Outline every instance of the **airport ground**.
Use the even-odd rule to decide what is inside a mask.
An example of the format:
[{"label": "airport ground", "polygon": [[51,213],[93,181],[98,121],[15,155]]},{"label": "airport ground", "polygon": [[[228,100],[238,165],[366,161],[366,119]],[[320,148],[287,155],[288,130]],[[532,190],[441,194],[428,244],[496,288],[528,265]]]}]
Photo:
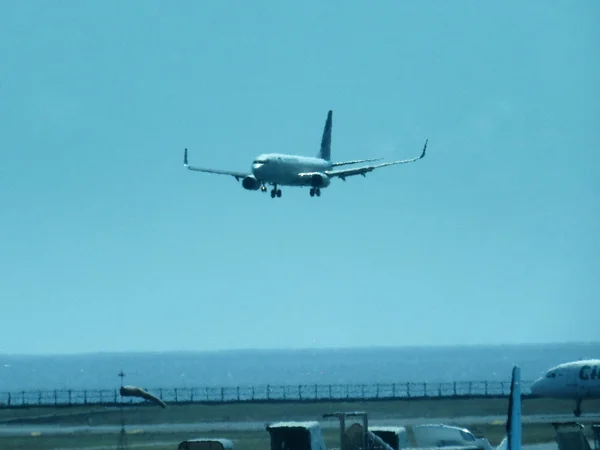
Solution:
[{"label": "airport ground", "polygon": [[[123,414],[129,447],[150,447],[157,450],[177,448],[177,442],[194,437],[225,437],[233,440],[235,449],[269,449],[269,436],[265,428],[266,423],[282,420],[317,420],[321,423],[328,448],[339,447],[337,421],[321,419],[322,414],[337,411],[366,411],[371,424],[408,426],[420,423],[445,423],[467,427],[477,435],[485,435],[493,445],[497,445],[503,437],[508,402],[507,398],[467,399],[430,399],[397,400],[368,402],[268,403],[248,403],[205,405],[198,404],[170,405],[164,410],[153,405],[125,407]],[[109,407],[72,406],[57,408],[0,409],[0,449],[91,449],[116,448],[121,427],[121,413],[119,408]],[[523,439],[525,444],[552,442],[555,438],[552,422],[575,421],[572,401],[542,399],[523,399]],[[576,420],[584,425],[600,422],[600,400],[583,402],[584,415]]]}]

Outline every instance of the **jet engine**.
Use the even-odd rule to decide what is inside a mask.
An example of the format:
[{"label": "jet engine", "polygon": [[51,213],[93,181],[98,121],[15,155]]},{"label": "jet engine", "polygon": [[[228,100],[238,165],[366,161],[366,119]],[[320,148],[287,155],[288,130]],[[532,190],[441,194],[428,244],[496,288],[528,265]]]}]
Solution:
[{"label": "jet engine", "polygon": [[252,175],[248,175],[242,179],[242,185],[245,189],[250,190],[257,190],[260,188],[261,184],[257,178]]},{"label": "jet engine", "polygon": [[311,186],[317,188],[323,188],[329,186],[331,181],[329,177],[325,174],[321,173],[314,173],[311,177]]}]

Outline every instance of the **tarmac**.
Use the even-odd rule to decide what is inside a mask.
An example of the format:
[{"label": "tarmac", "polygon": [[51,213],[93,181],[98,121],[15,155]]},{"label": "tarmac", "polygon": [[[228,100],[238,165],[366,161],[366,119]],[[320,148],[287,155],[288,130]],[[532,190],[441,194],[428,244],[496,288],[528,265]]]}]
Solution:
[{"label": "tarmac", "polygon": [[[266,426],[270,422],[260,421],[217,421],[213,422],[181,423],[149,424],[126,424],[125,428],[130,432],[153,432],[158,433],[197,432],[201,433],[212,432],[241,431],[264,431]],[[107,434],[118,433],[121,429],[120,425],[76,426],[46,425],[0,425],[0,436],[28,436],[39,433],[45,435],[82,434]],[[434,417],[373,419],[369,420],[369,425],[378,426],[409,426],[427,423],[467,424],[472,425],[482,425],[486,424],[497,425],[504,424],[507,416],[497,415],[489,415],[487,416]],[[522,416],[522,424],[551,424],[555,422],[600,422],[600,414],[590,414],[577,418],[570,414],[560,414],[546,415],[536,415]],[[334,429],[339,427],[339,423],[335,420],[319,419],[322,429]]]}]

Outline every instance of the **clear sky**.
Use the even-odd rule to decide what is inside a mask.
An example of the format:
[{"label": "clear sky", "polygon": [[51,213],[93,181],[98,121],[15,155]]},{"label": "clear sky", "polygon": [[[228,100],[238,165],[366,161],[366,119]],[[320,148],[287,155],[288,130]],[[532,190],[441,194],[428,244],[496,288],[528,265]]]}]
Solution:
[{"label": "clear sky", "polygon": [[[598,340],[600,249],[600,3],[596,1],[461,2],[345,1],[107,1],[3,2],[0,6],[0,317],[0,352],[28,353],[386,345],[438,345]],[[379,157],[402,159],[418,155],[428,137],[428,157],[414,164],[385,168],[363,177],[333,181],[320,198],[311,198],[307,189],[283,188],[282,199],[244,190],[233,178],[185,171],[181,160],[187,146],[191,164],[246,171],[257,154],[274,151],[316,156],[328,108],[334,111],[332,149],[333,160]]]}]

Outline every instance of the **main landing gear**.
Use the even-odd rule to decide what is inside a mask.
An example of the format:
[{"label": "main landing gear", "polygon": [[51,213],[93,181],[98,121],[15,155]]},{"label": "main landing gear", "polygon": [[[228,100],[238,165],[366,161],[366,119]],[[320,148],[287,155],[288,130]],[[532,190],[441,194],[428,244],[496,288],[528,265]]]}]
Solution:
[{"label": "main landing gear", "polygon": [[[270,194],[271,194],[271,198],[275,198],[276,196],[280,198],[282,195],[282,191],[275,185],[271,191]],[[264,185],[261,186],[261,191],[264,192],[268,191],[267,190],[267,187]]]},{"label": "main landing gear", "polygon": [[319,197],[321,194],[320,188],[310,188],[310,196],[312,197],[316,196],[315,195]]},{"label": "main landing gear", "polygon": [[582,399],[577,399],[576,403],[576,407],[574,411],[573,412],[576,417],[580,417],[582,413],[581,408]]}]

